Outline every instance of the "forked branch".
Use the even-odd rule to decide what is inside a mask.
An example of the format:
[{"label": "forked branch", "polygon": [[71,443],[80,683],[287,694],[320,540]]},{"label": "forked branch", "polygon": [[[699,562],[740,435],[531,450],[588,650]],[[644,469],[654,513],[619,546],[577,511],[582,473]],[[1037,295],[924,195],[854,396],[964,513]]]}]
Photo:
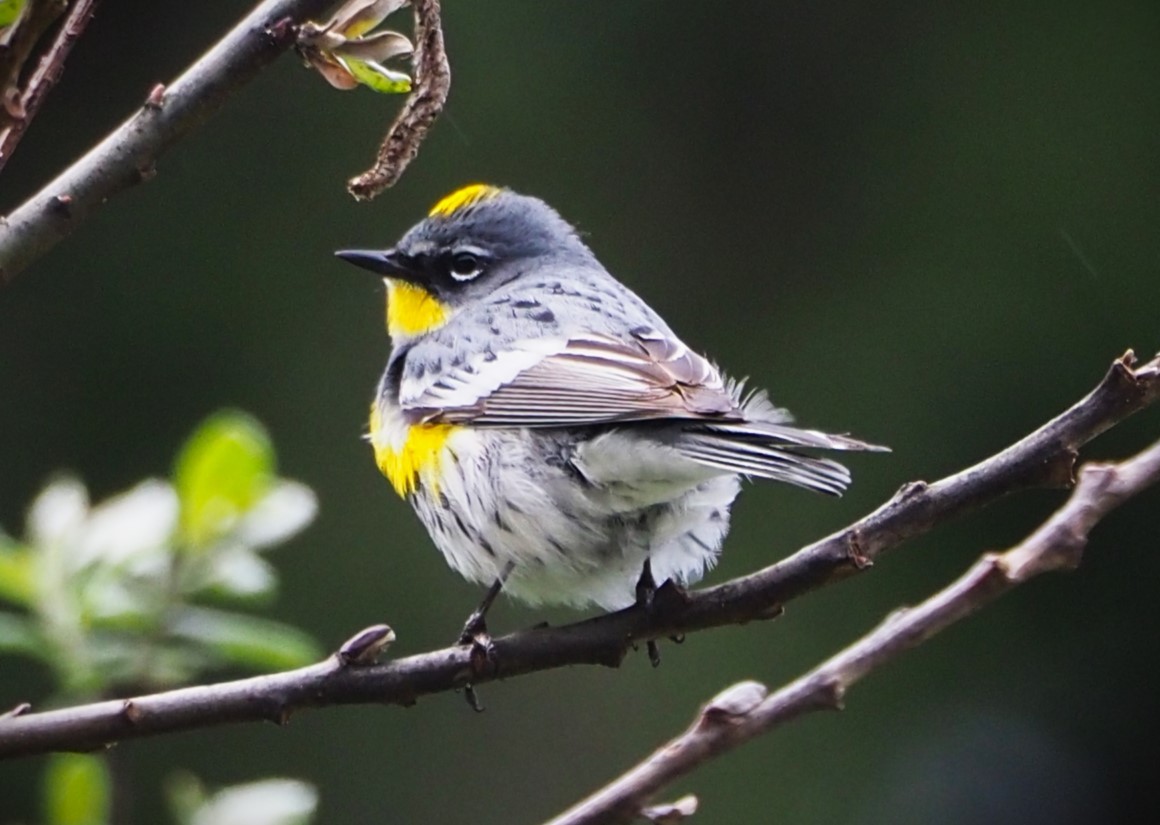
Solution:
[{"label": "forked branch", "polygon": [[609,825],[632,822],[641,816],[652,796],[702,764],[807,713],[818,710],[841,709],[844,693],[862,678],[1033,577],[1048,571],[1073,569],[1079,564],[1091,530],[1112,510],[1160,481],[1160,440],[1138,455],[1119,464],[1088,464],[1082,467],[1077,485],[1065,505],[1019,545],[1001,554],[987,553],[957,580],[916,607],[899,610],[887,617],[877,629],[772,695],[760,683],[749,681],[733,685],[709,701],[686,731],[610,784],[547,824],[552,825]]}]

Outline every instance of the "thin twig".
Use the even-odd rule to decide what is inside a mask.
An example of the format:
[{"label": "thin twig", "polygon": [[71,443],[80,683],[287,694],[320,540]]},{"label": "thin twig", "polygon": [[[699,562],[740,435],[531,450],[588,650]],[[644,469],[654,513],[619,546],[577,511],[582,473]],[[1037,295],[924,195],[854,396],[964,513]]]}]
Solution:
[{"label": "thin twig", "polygon": [[810,711],[841,708],[845,692],[862,678],[1033,577],[1049,571],[1074,569],[1079,563],[1091,530],[1112,510],[1160,480],[1160,440],[1138,455],[1119,464],[1087,464],[1082,468],[1076,488],[1063,507],[1019,545],[1001,554],[987,553],[956,581],[915,607],[892,613],[873,632],[770,696],[759,682],[743,682],[726,689],[703,707],[693,725],[611,783],[546,825],[611,825],[635,821],[653,795],[707,761]]},{"label": "thin twig", "polygon": [[218,110],[228,97],[293,44],[294,32],[290,22],[325,15],[337,0],[265,0],[166,89],[152,92],[140,108],[123,124],[30,199],[5,218],[0,218],[0,285],[8,281],[79,226],[82,221],[114,195],[154,176],[156,159],[183,136]]},{"label": "thin twig", "polygon": [[54,40],[40,60],[19,96],[16,107],[20,114],[0,132],[0,171],[7,163],[47,95],[59,80],[64,68],[64,63],[92,16],[98,0],[76,0],[64,20]]},{"label": "thin twig", "polygon": [[67,0],[42,0],[42,2],[31,2],[26,4],[18,20],[0,34],[0,103],[0,128],[4,128],[21,115],[18,106],[20,77],[35,48],[49,28],[67,10]]},{"label": "thin twig", "polygon": [[420,146],[434,122],[443,109],[450,89],[451,74],[442,31],[439,0],[413,0],[416,49],[413,59],[415,86],[383,140],[373,167],[348,181],[348,191],[358,200],[370,200],[396,183],[412,160],[416,157]]},{"label": "thin twig", "polygon": [[866,518],[764,570],[706,590],[683,595],[670,586],[661,586],[650,609],[632,608],[561,627],[536,628],[493,639],[495,657],[474,670],[470,646],[455,646],[368,667],[345,666],[338,657],[307,668],[272,675],[20,716],[0,722],[0,758],[59,750],[94,749],[123,739],[229,723],[267,719],[283,723],[297,710],[339,704],[370,703],[410,704],[425,695],[572,664],[618,665],[632,643],[720,625],[738,623],[775,615],[784,601],[865,568],[870,559],[963,513],[989,503],[1014,490],[1069,482],[1076,449],[1102,432],[1160,399],[1160,357],[1135,370],[1130,352],[1114,363],[1102,382],[1083,400],[1016,444],[973,467],[934,484],[912,484]]}]

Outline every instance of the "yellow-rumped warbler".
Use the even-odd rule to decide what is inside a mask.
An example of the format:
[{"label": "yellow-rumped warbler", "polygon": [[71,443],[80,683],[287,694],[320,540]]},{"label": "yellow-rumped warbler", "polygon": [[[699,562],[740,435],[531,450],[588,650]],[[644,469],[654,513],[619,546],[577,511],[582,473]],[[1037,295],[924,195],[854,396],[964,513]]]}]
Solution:
[{"label": "yellow-rumped warbler", "polygon": [[569,224],[542,200],[487,185],[471,185],[444,197],[392,250],[337,252],[344,260],[385,276],[388,297],[387,324],[393,347],[372,408],[369,436],[378,465],[400,495],[409,501],[450,565],[469,580],[499,587],[522,601],[621,608],[633,604],[641,577],[696,583],[717,558],[742,476],[764,477],[835,495],[851,480],[844,466],[803,451],[880,449],[850,438],[797,428],[761,391],[747,391],[685,345],[649,306],[609,274]]}]

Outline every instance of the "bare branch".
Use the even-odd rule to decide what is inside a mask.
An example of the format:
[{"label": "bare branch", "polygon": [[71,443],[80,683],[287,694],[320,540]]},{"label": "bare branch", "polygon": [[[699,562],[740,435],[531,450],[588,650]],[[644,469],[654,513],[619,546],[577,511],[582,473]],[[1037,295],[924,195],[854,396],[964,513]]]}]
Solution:
[{"label": "bare branch", "polygon": [[417,155],[420,145],[444,106],[449,92],[451,76],[442,31],[439,0],[413,0],[416,49],[413,61],[415,77],[415,86],[383,140],[373,167],[348,181],[348,190],[358,201],[371,199],[396,183],[410,163]]},{"label": "bare branch", "polygon": [[1160,440],[1145,451],[1119,464],[1087,464],[1082,468],[1077,486],[1064,506],[1022,543],[1002,554],[986,554],[959,579],[914,608],[896,611],[865,637],[770,696],[759,682],[743,682],[726,689],[704,706],[691,727],[610,784],[552,821],[547,825],[612,825],[637,820],[653,795],[707,761],[810,711],[840,708],[845,691],[869,673],[949,627],[1030,578],[1047,571],[1075,569],[1092,529],[1106,514],[1160,480]]},{"label": "bare branch", "polygon": [[514,633],[494,640],[496,660],[473,664],[469,646],[456,646],[372,666],[357,666],[360,657],[334,659],[295,671],[41,713],[28,713],[0,721],[0,758],[59,750],[93,749],[123,739],[220,724],[267,719],[283,723],[298,709],[357,703],[410,704],[425,695],[572,664],[618,665],[632,643],[689,631],[773,616],[793,597],[866,568],[876,556],[963,513],[983,506],[1010,492],[1031,487],[1068,484],[1078,447],[1160,398],[1160,358],[1134,370],[1131,352],[1114,363],[1105,378],[1086,398],[1021,441],[969,469],[932,484],[911,483],[879,509],[849,527],[761,571],[712,588],[685,594],[670,585],[661,586],[651,609],[635,607],[558,628],[548,627]]},{"label": "bare branch", "polygon": [[152,177],[159,156],[193,128],[201,124],[222,105],[224,101],[293,43],[292,21],[323,15],[335,4],[335,0],[265,0],[161,94],[152,94],[126,122],[6,218],[0,218],[0,284],[4,284],[62,239],[112,196]]},{"label": "bare branch", "polygon": [[98,0],[76,0],[64,20],[56,37],[45,53],[12,106],[16,113],[0,131],[0,171],[7,163],[48,93],[58,81],[63,71],[64,63],[92,16]]}]

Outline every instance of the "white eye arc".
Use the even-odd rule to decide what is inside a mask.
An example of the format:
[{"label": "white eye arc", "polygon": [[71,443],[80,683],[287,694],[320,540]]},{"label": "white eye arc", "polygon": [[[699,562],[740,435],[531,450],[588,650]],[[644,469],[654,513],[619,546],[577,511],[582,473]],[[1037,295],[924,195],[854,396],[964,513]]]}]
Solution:
[{"label": "white eye arc", "polygon": [[455,281],[466,282],[472,280],[482,274],[485,264],[485,257],[474,250],[462,249],[452,254],[448,264],[448,272]]}]

